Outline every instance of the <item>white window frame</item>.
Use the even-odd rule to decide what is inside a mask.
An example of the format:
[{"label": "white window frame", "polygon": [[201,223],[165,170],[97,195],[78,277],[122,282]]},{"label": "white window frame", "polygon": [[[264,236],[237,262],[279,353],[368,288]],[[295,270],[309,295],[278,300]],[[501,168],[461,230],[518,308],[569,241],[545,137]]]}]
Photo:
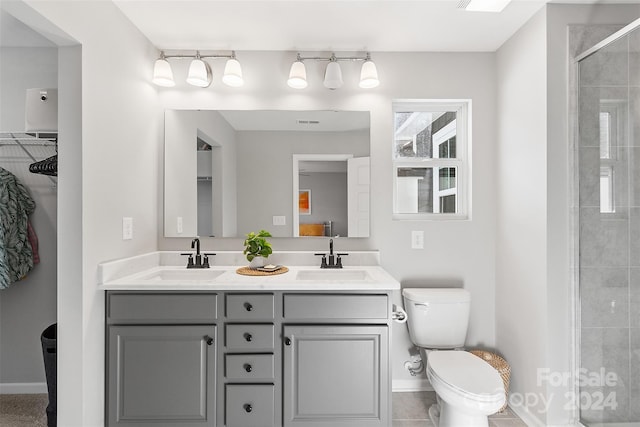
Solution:
[{"label": "white window frame", "polygon": [[[392,219],[397,220],[471,220],[471,147],[472,99],[423,99],[421,100],[399,100],[393,101],[392,113],[394,118],[397,112],[433,112],[456,111],[456,126],[455,130],[456,142],[456,158],[449,158],[441,159],[435,149],[436,145],[434,143],[433,158],[395,158],[395,135],[392,135],[391,151],[393,167],[393,210]],[[448,167],[456,167],[456,192],[457,196],[455,213],[398,213],[398,169],[405,168],[433,168],[434,181],[439,180],[439,169]],[[445,192],[438,192],[437,196],[443,196]],[[448,135],[453,136],[453,131],[449,130]],[[434,211],[439,204],[439,199],[438,204],[434,204]],[[436,196],[436,192],[434,187],[434,199]],[[446,194],[454,194],[450,192]]]}]

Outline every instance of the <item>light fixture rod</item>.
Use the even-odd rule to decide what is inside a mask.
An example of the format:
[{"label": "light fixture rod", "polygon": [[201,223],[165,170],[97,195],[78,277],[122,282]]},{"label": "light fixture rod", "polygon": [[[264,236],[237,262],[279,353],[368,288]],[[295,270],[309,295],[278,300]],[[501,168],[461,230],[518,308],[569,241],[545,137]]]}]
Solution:
[{"label": "light fixture rod", "polygon": [[370,54],[371,53],[367,52],[365,57],[351,56],[337,56],[333,53],[327,57],[302,57],[299,52],[297,55],[297,60],[305,60],[328,61],[345,61],[349,60],[354,61],[363,61],[370,60]]},{"label": "light fixture rod", "polygon": [[222,58],[235,59],[236,57],[235,51],[232,51],[231,54],[202,54],[198,51],[194,54],[186,55],[188,54],[180,54],[166,55],[163,50],[161,53],[161,58],[191,58],[189,59],[198,58]]}]

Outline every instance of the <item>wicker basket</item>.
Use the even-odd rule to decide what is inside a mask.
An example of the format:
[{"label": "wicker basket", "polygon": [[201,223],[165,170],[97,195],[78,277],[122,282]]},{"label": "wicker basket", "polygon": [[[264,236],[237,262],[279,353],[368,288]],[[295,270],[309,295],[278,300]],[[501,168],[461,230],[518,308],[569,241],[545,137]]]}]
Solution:
[{"label": "wicker basket", "polygon": [[485,361],[498,371],[503,381],[505,392],[505,403],[500,410],[500,412],[504,411],[507,407],[508,401],[509,384],[510,378],[511,368],[505,359],[496,354],[487,351],[479,350],[473,350],[469,352]]}]

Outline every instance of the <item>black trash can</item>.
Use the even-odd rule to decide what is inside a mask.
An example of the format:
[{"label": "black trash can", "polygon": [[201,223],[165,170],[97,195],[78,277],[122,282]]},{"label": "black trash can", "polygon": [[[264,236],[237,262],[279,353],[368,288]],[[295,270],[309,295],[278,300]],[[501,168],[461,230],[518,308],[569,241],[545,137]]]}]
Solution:
[{"label": "black trash can", "polygon": [[49,402],[46,410],[48,427],[56,427],[57,423],[57,324],[52,324],[43,331],[41,335],[41,340],[44,362],[47,385]]}]

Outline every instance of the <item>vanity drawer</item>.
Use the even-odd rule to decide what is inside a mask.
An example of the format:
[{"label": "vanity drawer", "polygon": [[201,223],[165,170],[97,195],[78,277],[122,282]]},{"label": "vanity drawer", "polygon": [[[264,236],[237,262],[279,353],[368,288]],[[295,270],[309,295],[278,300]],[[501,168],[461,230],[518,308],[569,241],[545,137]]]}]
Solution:
[{"label": "vanity drawer", "polygon": [[274,356],[271,354],[238,354],[236,355],[226,355],[225,362],[225,372],[227,380],[234,381],[244,380],[257,381],[274,381]]},{"label": "vanity drawer", "polygon": [[274,348],[274,326],[271,324],[226,324],[226,343],[227,351],[272,351]]},{"label": "vanity drawer", "polygon": [[217,318],[217,294],[168,294],[146,293],[113,293],[109,292],[107,302],[107,323],[148,324],[158,324],[169,323],[173,324],[196,323],[201,324],[214,322]]},{"label": "vanity drawer", "polygon": [[275,399],[274,386],[270,384],[266,385],[234,385],[226,385],[226,402],[225,407],[226,427],[271,427],[275,425],[274,413]]},{"label": "vanity drawer", "polygon": [[274,318],[274,298],[273,294],[227,294],[226,299],[226,315],[228,319],[237,320],[270,320]]},{"label": "vanity drawer", "polygon": [[373,320],[377,319],[386,321],[389,316],[389,303],[387,295],[379,294],[307,294],[284,294],[284,318],[289,319],[368,319]]}]

